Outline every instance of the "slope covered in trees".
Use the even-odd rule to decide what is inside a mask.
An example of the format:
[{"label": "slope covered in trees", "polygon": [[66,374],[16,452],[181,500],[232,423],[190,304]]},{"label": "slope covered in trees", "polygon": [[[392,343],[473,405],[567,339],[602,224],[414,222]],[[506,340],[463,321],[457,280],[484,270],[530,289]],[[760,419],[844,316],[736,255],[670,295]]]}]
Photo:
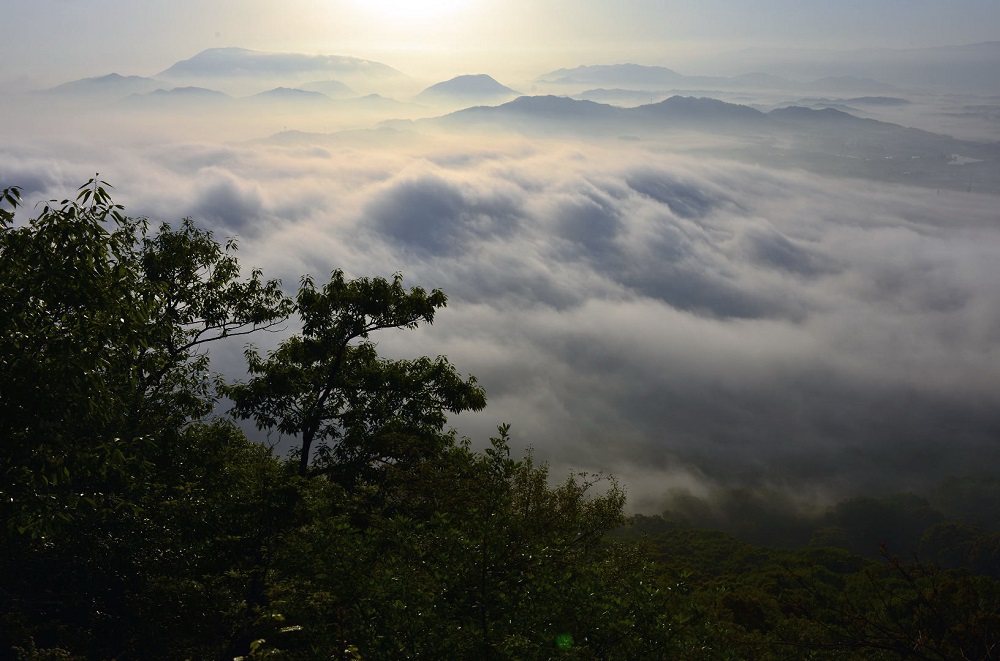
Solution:
[{"label": "slope covered in trees", "polygon": [[[534,657],[568,646],[597,655],[657,656],[666,639],[656,633],[660,617],[645,564],[629,545],[605,540],[605,533],[623,524],[624,492],[613,483],[594,496],[591,482],[574,478],[552,488],[545,466],[509,457],[506,427],[483,454],[446,429],[446,413],[482,408],[486,398],[473,378],[464,378],[444,359],[385,360],[378,356],[370,334],[430,323],[447,300],[442,292],[403,287],[401,278],[348,280],[338,271],[322,287],[305,277],[294,300],[256,270],[243,277],[231,242],[224,245],[187,219],[177,228],[127,217],[100,181],[90,181],[74,199],[51,203],[25,224],[14,222],[19,190],[3,190],[0,356],[0,398],[3,408],[0,498],[0,647],[3,655],[27,658],[157,659],[261,657],[280,650],[286,658]],[[229,385],[210,371],[206,348],[213,343],[272,328],[296,314],[303,329],[265,357],[248,348],[250,380]],[[232,422],[210,416],[221,394],[232,396],[235,414],[302,440],[298,455],[282,460],[246,438]],[[649,626],[634,630],[631,618],[643,610]]]},{"label": "slope covered in trees", "polygon": [[[447,413],[483,408],[485,393],[444,358],[383,359],[370,336],[430,323],[447,300],[443,292],[403,287],[402,277],[352,279],[336,270],[322,286],[306,276],[294,298],[258,271],[241,271],[232,242],[222,243],[188,219],[175,228],[128,217],[96,179],[80,189],[76,198],[51,203],[25,223],[14,216],[21,199],[16,187],[0,192],[0,659],[468,659],[995,658],[1000,637],[1000,588],[993,578],[891,559],[878,562],[829,547],[781,552],[653,517],[624,518],[625,490],[611,478],[577,475],[556,482],[532,456],[512,457],[506,425],[482,452],[447,428]],[[265,356],[248,347],[248,381],[229,384],[209,369],[208,346],[276,329],[294,314],[303,329]],[[298,451],[283,459],[251,440],[228,418],[211,415],[223,394],[234,402],[233,415],[300,440]],[[939,527],[932,540],[945,558],[955,538],[975,543],[977,532]]]}]

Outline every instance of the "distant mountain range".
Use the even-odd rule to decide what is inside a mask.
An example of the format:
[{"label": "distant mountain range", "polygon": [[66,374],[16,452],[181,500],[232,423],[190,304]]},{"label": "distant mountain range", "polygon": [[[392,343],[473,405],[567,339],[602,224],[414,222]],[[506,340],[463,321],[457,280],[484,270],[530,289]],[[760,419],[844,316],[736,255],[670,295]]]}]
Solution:
[{"label": "distant mountain range", "polygon": [[[371,94],[360,96],[344,84],[337,81],[321,81],[308,84],[312,89],[293,88],[281,86],[237,98],[218,90],[197,86],[185,86],[169,87],[169,83],[150,78],[136,76],[124,77],[117,74],[111,74],[106,76],[82,79],[65,83],[44,91],[48,94],[94,98],[106,101],[120,101],[131,105],[151,107],[164,103],[173,104],[215,102],[281,103],[303,107],[327,104],[336,104],[340,107],[375,108],[385,110],[391,107],[404,107],[408,104],[377,94]],[[342,95],[335,99],[320,90],[324,89]]]},{"label": "distant mountain range", "polygon": [[[352,57],[263,52],[240,48],[215,48],[203,51],[188,59],[180,61],[153,77],[123,76],[116,73],[64,83],[47,91],[66,95],[117,98],[175,87],[197,87],[217,89],[242,96],[268,89],[286,88],[321,93],[332,99],[358,97],[353,85],[370,93],[407,79],[404,74],[382,63]],[[665,67],[631,64],[579,66],[554,71],[540,77],[538,81],[551,85],[609,85],[617,88],[616,92],[602,96],[596,91],[587,92],[597,101],[614,100],[629,96],[648,101],[657,91],[624,89],[631,86],[655,89],[677,88],[796,89],[806,92],[849,93],[876,95],[891,92],[891,86],[850,76],[831,77],[804,84],[761,73],[746,74],[729,78],[683,75]],[[420,103],[463,105],[498,104],[517,98],[521,92],[503,85],[487,74],[458,76],[426,88],[413,99]]]},{"label": "distant mountain range", "polygon": [[819,91],[837,93],[879,94],[894,91],[894,87],[877,81],[855,76],[830,76],[809,82],[798,82],[765,73],[750,73],[729,77],[684,75],[665,67],[629,64],[583,66],[569,69],[560,69],[540,76],[536,81],[552,85],[605,85],[617,88],[639,86],[643,91],[674,88],[695,89],[753,89]]},{"label": "distant mountain range", "polygon": [[306,100],[306,93],[321,94],[330,99],[346,99],[403,87],[412,90],[413,84],[406,75],[382,63],[352,57],[261,52],[240,48],[216,48],[203,51],[188,59],[180,61],[153,77],[123,76],[116,73],[67,82],[45,91],[53,94],[111,100],[116,100],[132,95],[183,87],[213,89],[234,96],[249,96],[269,89],[265,98],[282,96],[285,100],[295,92],[284,93],[276,90],[299,90],[298,99]]},{"label": "distant mountain range", "polygon": [[743,105],[724,102],[716,99],[674,96],[660,102],[628,108],[557,96],[522,97],[500,106],[467,108],[435,119],[417,120],[415,124],[462,130],[510,130],[528,135],[653,138],[684,132],[696,132],[731,136],[742,141],[765,143],[777,136],[792,138],[800,145],[813,144],[818,151],[856,154],[856,158],[881,158],[886,153],[940,160],[946,154],[959,153],[1000,164],[1000,147],[964,142],[947,136],[853,115],[833,108],[784,107],[765,112]]},{"label": "distant mountain range", "polygon": [[593,134],[615,134],[619,132],[633,132],[640,129],[667,130],[710,126],[715,130],[730,129],[744,130],[766,125],[769,120],[766,114],[747,106],[723,102],[715,99],[674,96],[657,103],[625,108],[589,101],[556,96],[525,96],[500,106],[468,108],[433,120],[423,120],[450,126],[467,127],[483,124],[502,124],[515,130],[572,133],[583,130]]},{"label": "distant mountain range", "polygon": [[[764,112],[745,105],[730,103],[711,98],[699,98],[675,95],[659,102],[626,108],[584,100],[550,95],[546,96],[524,96],[496,107],[476,107],[464,109],[441,117],[422,121],[457,126],[495,123],[500,122],[515,128],[546,126],[551,123],[554,130],[560,126],[569,132],[581,127],[590,129],[604,127],[613,131],[628,128],[684,129],[708,126],[717,129],[733,128],[742,131],[760,128],[771,129],[807,122],[814,127],[828,126],[832,123],[851,126],[852,130],[900,130],[915,131],[895,124],[859,117],[830,107],[816,108],[788,106]],[[875,99],[875,103],[898,101],[891,99]],[[863,102],[866,98],[860,97],[853,101]]]},{"label": "distant mountain range", "polygon": [[[753,49],[702,59],[702,67],[717,70],[740,68],[758,71],[729,76],[686,75],[666,67],[631,63],[588,65],[554,70],[535,79],[538,87],[592,101],[631,104],[647,103],[661,99],[668,93],[706,95],[714,90],[798,92],[800,96],[898,97],[898,86],[960,88],[980,94],[1000,94],[1000,41],[960,46],[903,50],[881,49],[838,51],[799,49]],[[152,77],[111,74],[64,83],[47,91],[63,95],[118,98],[174,87],[199,87],[216,89],[234,96],[245,96],[269,89],[282,87],[322,93],[335,100],[373,93],[411,96],[415,83],[405,74],[385,64],[356,57],[258,51],[236,47],[207,49],[176,63]],[[494,105],[516,98],[520,93],[485,74],[459,76],[426,88],[415,97],[417,102]]]},{"label": "distant mountain range", "polygon": [[684,142],[675,139],[687,134],[726,136],[724,141],[693,140],[699,153],[787,167],[799,167],[824,174],[849,176],[941,188],[966,188],[973,176],[979,191],[999,192],[1000,180],[1000,145],[960,140],[944,135],[861,117],[833,108],[784,107],[765,112],[743,105],[724,102],[716,99],[674,96],[659,102],[632,107],[621,107],[564,97],[537,96],[520,98],[500,106],[469,108],[433,119],[386,124],[398,128],[409,126],[487,132],[512,131],[531,136],[641,140],[662,141],[676,149]]}]

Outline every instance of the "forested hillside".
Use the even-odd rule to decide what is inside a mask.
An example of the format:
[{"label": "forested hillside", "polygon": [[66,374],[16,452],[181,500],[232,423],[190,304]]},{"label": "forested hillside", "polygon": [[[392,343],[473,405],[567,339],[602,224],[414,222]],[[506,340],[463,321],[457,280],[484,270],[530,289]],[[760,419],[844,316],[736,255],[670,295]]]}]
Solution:
[{"label": "forested hillside", "polygon": [[[191,220],[155,226],[115,205],[106,183],[92,179],[71,199],[50,202],[25,222],[18,188],[0,191],[0,658],[23,659],[963,659],[1000,657],[1000,591],[997,534],[986,511],[960,518],[910,500],[847,502],[781,538],[759,532],[752,545],[722,532],[701,531],[679,516],[625,518],[626,487],[603,475],[554,476],[530,454],[512,457],[509,426],[502,424],[484,452],[449,429],[447,415],[486,406],[484,389],[444,358],[384,359],[376,349],[377,337],[431,323],[447,302],[444,292],[404,286],[402,277],[351,279],[338,270],[321,280],[305,274],[292,297],[281,284],[237,263],[235,241],[222,242]],[[290,319],[299,330],[266,353],[247,345],[248,379],[233,384],[210,370],[209,347],[283,330]],[[871,559],[882,532],[854,524],[879,507],[917,541],[920,561],[893,547]],[[253,421],[259,431],[295,438],[298,450],[283,458],[248,438],[233,419]],[[954,487],[938,500],[966,503]]]}]

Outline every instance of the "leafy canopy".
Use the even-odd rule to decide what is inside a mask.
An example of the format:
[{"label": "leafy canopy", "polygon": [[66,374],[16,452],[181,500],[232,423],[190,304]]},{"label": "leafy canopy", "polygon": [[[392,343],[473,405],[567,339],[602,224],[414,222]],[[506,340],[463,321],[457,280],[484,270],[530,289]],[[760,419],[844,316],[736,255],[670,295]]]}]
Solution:
[{"label": "leafy canopy", "polygon": [[57,484],[90,474],[103,474],[122,461],[123,452],[208,415],[216,402],[216,380],[210,372],[205,345],[223,338],[272,328],[284,321],[293,308],[276,280],[264,280],[259,270],[242,278],[232,240],[221,246],[210,232],[185,219],[177,230],[164,223],[153,233],[146,218],[128,218],[110,196],[108,183],[94,179],[80,188],[75,199],[45,204],[39,214],[22,225],[15,224],[15,212],[21,201],[19,188],[4,189],[0,198],[9,208],[0,213],[0,394],[4,414],[0,419],[0,434],[6,448],[0,461],[4,492],[0,509],[8,524],[38,532],[53,518],[66,518],[78,503],[82,491],[65,488],[67,500],[50,493]]},{"label": "leafy canopy", "polygon": [[233,411],[238,418],[254,419],[259,429],[271,429],[300,438],[299,473],[308,473],[314,443],[318,443],[317,469],[339,473],[349,480],[371,478],[381,464],[412,460],[435,453],[442,445],[446,414],[485,408],[485,395],[473,376],[464,381],[445,357],[390,360],[379,357],[369,335],[383,329],[415,329],[420,322],[432,324],[436,311],[446,305],[446,297],[440,290],[406,289],[399,273],[390,280],[382,278],[345,279],[343,272],[335,269],[328,283],[318,288],[310,276],[302,279],[294,307],[302,322],[302,333],[288,339],[264,358],[251,345],[246,352],[251,380],[226,389],[235,404]]}]

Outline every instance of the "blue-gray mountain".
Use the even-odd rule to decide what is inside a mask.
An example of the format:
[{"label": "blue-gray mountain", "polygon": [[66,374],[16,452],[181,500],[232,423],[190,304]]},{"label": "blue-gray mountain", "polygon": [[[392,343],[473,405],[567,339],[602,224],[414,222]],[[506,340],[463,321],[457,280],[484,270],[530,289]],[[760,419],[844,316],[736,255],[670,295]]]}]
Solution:
[{"label": "blue-gray mountain", "polygon": [[397,78],[405,75],[382,63],[347,56],[310,55],[295,53],[279,53],[255,51],[241,48],[214,48],[205,50],[190,58],[176,63],[158,75],[164,78],[292,77],[309,74],[325,73],[335,77],[339,74],[355,76],[360,75],[372,78]]},{"label": "blue-gray mountain", "polygon": [[428,87],[413,99],[418,102],[445,103],[460,103],[468,105],[482,104],[501,103],[520,96],[520,92],[503,85],[487,74],[477,74],[475,75],[462,75]]},{"label": "blue-gray mountain", "polygon": [[645,90],[688,90],[751,89],[821,91],[829,93],[879,94],[895,90],[893,86],[860,76],[828,76],[809,82],[801,82],[761,72],[745,73],[730,77],[714,76],[685,75],[665,67],[630,64],[584,66],[568,69],[560,69],[540,76],[537,80],[541,83],[564,86],[579,85],[593,85],[612,86],[616,88],[638,86]]}]

